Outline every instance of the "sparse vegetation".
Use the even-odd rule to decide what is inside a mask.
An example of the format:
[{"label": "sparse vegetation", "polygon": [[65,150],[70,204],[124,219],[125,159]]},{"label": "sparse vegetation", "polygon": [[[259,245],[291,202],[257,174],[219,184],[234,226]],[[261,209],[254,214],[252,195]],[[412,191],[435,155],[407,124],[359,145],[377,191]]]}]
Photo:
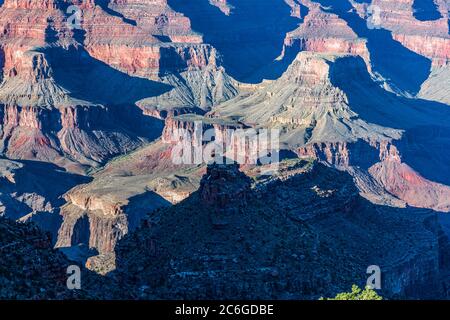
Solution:
[{"label": "sparse vegetation", "polygon": [[337,294],[335,298],[322,298],[319,300],[383,300],[383,297],[379,296],[377,292],[369,287],[367,287],[363,290],[356,285],[353,285],[352,288],[351,292],[345,292]]}]

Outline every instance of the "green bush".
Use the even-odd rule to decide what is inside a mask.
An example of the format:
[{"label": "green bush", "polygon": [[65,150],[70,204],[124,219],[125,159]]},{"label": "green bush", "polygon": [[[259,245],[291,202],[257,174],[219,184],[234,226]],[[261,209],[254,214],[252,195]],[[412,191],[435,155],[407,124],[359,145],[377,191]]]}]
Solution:
[{"label": "green bush", "polygon": [[331,298],[327,299],[322,298],[319,300],[383,300],[383,298],[377,294],[377,292],[369,287],[368,288],[367,286],[365,290],[360,289],[357,285],[353,285],[352,287],[352,291],[350,292],[346,292],[337,294],[335,298]]}]

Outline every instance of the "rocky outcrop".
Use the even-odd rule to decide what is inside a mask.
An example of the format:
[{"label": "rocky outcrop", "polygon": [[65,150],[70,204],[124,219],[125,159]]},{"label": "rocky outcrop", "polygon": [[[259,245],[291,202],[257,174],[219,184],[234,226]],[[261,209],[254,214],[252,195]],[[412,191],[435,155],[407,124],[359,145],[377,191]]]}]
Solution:
[{"label": "rocky outcrop", "polygon": [[[333,143],[312,144],[297,150],[300,157],[310,157],[318,159],[343,170],[349,170],[354,174],[357,181],[359,180],[360,171],[353,171],[352,167],[356,167],[366,171],[368,175],[372,178],[391,195],[411,206],[417,207],[430,208],[440,211],[448,212],[450,208],[449,204],[447,200],[450,194],[450,188],[443,184],[436,183],[425,178],[413,169],[407,164],[403,162],[397,148],[392,143],[388,142],[376,143],[371,145],[361,142],[355,144],[339,143],[335,144]],[[374,198],[374,181],[369,180],[359,181],[359,187],[368,199],[377,202]],[[401,205],[401,202],[396,201],[396,206]],[[364,192],[371,188],[371,192]],[[383,197],[385,201],[392,201]]]},{"label": "rocky outcrop", "polygon": [[[134,188],[137,190],[122,190],[113,196],[108,191],[109,186],[104,184],[102,188],[94,190],[92,185],[83,185],[72,190],[65,196],[67,204],[61,208],[61,213],[63,220],[61,227],[58,234],[58,240],[56,246],[61,248],[74,246],[84,242],[79,239],[86,239],[86,245],[102,254],[113,252],[115,246],[118,241],[129,232],[134,230],[139,224],[142,217],[161,207],[166,206],[168,202],[153,192],[146,190],[146,186],[139,185]],[[83,235],[75,237],[77,233]],[[82,224],[83,219],[87,222]]]},{"label": "rocky outcrop", "polygon": [[[239,130],[243,130],[250,127],[243,123],[236,121],[231,121],[223,120],[219,118],[199,116],[194,114],[188,114],[179,116],[166,118],[165,127],[162,136],[162,141],[165,143],[174,145],[181,144],[192,144],[192,146],[198,146],[206,144],[212,141],[224,144],[232,140],[234,131]],[[214,137],[209,137],[210,133]]]},{"label": "rocky outcrop", "polygon": [[205,176],[201,179],[199,192],[201,201],[208,205],[214,206],[222,209],[226,211],[227,206],[231,203],[237,205],[235,199],[239,199],[241,205],[245,204],[250,190],[251,180],[243,173],[239,171],[239,164],[233,164],[229,165],[225,164],[213,164],[208,167]]},{"label": "rocky outcrop", "polygon": [[[115,100],[117,104],[109,102],[100,97],[87,94],[85,79],[60,85],[58,81],[65,78],[68,69],[75,68],[74,72],[81,72],[89,78],[86,72],[90,70],[97,76],[102,74],[110,80],[110,84],[115,81],[120,82],[124,76],[92,61],[85,61],[84,68],[82,63],[74,63],[84,54],[72,47],[68,50],[62,50],[58,55],[59,60],[67,59],[67,63],[55,62],[55,52],[28,51],[20,55],[23,59],[23,64],[14,63],[13,71],[6,75],[0,87],[0,121],[2,125],[0,136],[2,152],[10,157],[18,159],[34,159],[55,163],[73,170],[82,170],[80,165],[95,166],[116,155],[128,152],[140,146],[144,140],[159,130],[158,121],[144,119],[137,107],[129,103],[124,106],[119,100]],[[143,127],[137,131],[127,128],[127,121],[138,121]],[[73,97],[79,95],[80,91],[88,99],[84,100]],[[104,104],[89,102],[86,100],[99,100]],[[59,68],[64,64],[65,71]],[[102,91],[97,88],[95,93]]]},{"label": "rocky outcrop", "polygon": [[301,52],[281,77],[275,81],[267,82],[250,95],[244,94],[222,104],[214,110],[213,115],[220,117],[234,117],[245,123],[256,124],[265,126],[283,128],[290,132],[287,137],[289,144],[299,146],[312,142],[335,142],[343,140],[353,141],[359,138],[368,139],[386,139],[386,137],[400,137],[400,131],[380,127],[363,119],[358,119],[358,113],[353,110],[349,98],[352,93],[335,84],[334,78],[343,76],[336,66],[343,66],[342,72],[361,74],[366,74],[365,78],[370,84],[371,78],[367,79],[367,70],[363,60],[347,55],[334,55],[306,52]]}]

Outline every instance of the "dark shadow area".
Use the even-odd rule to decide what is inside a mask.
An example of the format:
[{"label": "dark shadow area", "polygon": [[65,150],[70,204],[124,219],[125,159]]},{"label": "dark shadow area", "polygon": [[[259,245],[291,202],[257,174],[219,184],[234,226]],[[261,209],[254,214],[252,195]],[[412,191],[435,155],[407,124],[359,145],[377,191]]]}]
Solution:
[{"label": "dark shadow area", "polygon": [[120,105],[116,106],[113,106],[115,123],[119,124],[130,132],[139,136],[139,137],[143,137],[151,141],[156,139],[161,136],[165,125],[164,121],[151,116],[144,115],[142,109],[141,109],[135,105]]},{"label": "dark shadow area", "polygon": [[438,9],[438,7],[434,0],[414,0],[413,5],[413,14],[416,19],[422,21],[433,21],[438,20],[442,18],[442,16]]},{"label": "dark shadow area", "polygon": [[70,243],[89,246],[90,232],[90,224],[89,219],[87,215],[86,215],[79,219],[78,219],[73,228],[73,231]]},{"label": "dark shadow area", "polygon": [[129,230],[133,231],[141,225],[142,219],[146,217],[153,212],[161,208],[173,206],[171,203],[156,193],[152,191],[148,191],[144,193],[134,196],[129,199],[129,203],[126,209],[127,218],[128,222]]},{"label": "dark shadow area", "polygon": [[58,39],[58,34],[54,26],[54,22],[52,17],[49,17],[47,20],[47,26],[45,32],[45,41],[47,44],[51,44],[57,41]]},{"label": "dark shadow area", "polygon": [[63,221],[63,217],[59,214],[59,210],[56,210],[56,212],[35,212],[32,216],[27,219],[27,223],[34,223],[42,230],[49,233],[53,244],[57,244],[56,243],[58,236],[58,232],[60,228]]},{"label": "dark shadow area", "polygon": [[109,14],[109,15],[117,17],[121,19],[122,19],[122,21],[128,24],[135,26],[137,25],[137,22],[135,20],[126,18],[123,14],[114,10],[109,7],[111,0],[94,0],[95,4],[102,8],[102,10]]},{"label": "dark shadow area", "polygon": [[163,35],[151,35],[160,41],[164,43],[170,43],[172,42],[170,38],[170,37]]},{"label": "dark shadow area", "polygon": [[414,169],[429,180],[450,185],[450,132],[450,110],[449,106],[438,102],[418,99],[411,99],[395,95],[383,89],[375,83],[368,72],[364,61],[359,57],[346,57],[338,60],[332,65],[330,79],[333,84],[345,92],[352,110],[358,113],[359,117],[367,122],[390,128],[405,130],[402,140],[395,143],[399,150],[403,160]]},{"label": "dark shadow area", "polygon": [[450,122],[449,126],[445,127],[438,125],[420,126],[407,130],[401,140],[397,144],[402,154],[402,160],[417,171],[424,177],[432,181],[450,186]]},{"label": "dark shadow area", "polygon": [[[3,72],[5,64],[5,54],[4,49],[0,47],[0,71],[1,69],[0,76],[0,82],[4,81],[3,80]],[[3,117],[0,113],[0,119],[3,119]]]},{"label": "dark shadow area", "polygon": [[[229,0],[228,2],[233,8],[231,15],[227,16],[216,7],[210,4],[208,0],[195,0],[191,1],[179,0],[169,0],[168,4],[176,11],[180,12],[190,18],[193,30],[203,34],[205,43],[209,43],[218,49],[223,59],[223,64],[228,74],[241,81],[259,82],[264,79],[275,79],[281,75],[279,68],[268,68],[262,72],[261,69],[271,65],[281,54],[286,33],[295,29],[301,21],[290,16],[290,7],[282,0]],[[285,66],[291,63],[285,61]]]},{"label": "dark shadow area", "polygon": [[33,192],[44,195],[52,202],[53,206],[57,207],[65,203],[65,200],[61,198],[62,195],[77,185],[90,182],[92,178],[68,172],[64,169],[54,164],[45,162],[26,160],[13,160],[23,164],[25,166],[16,173],[16,185],[17,191],[32,193]]},{"label": "dark shadow area", "polygon": [[[26,220],[36,224],[43,230],[50,232],[53,240],[55,240],[63,218],[58,214],[60,206],[64,205],[65,201],[62,196],[76,186],[82,184],[92,181],[92,178],[67,172],[63,169],[53,164],[44,162],[27,160],[13,160],[24,165],[24,166],[16,171],[14,178],[16,183],[7,183],[3,182],[0,186],[0,194],[3,194],[2,201],[6,208],[6,216],[13,220],[18,220],[32,213]],[[53,209],[51,212],[32,212],[37,209],[31,205],[28,201],[36,202],[39,210],[45,210],[49,203]],[[36,198],[30,197],[33,194]]]},{"label": "dark shadow area", "polygon": [[428,78],[431,71],[431,60],[420,55],[406,48],[399,42],[394,40],[390,31],[383,29],[368,29],[367,21],[359,17],[349,0],[344,0],[337,1],[331,0],[313,0],[324,6],[324,10],[334,13],[347,22],[347,23],[359,37],[367,39],[367,46],[370,53],[371,62],[375,73],[379,73],[383,78],[395,88],[413,95],[417,94],[420,90],[422,83]]}]

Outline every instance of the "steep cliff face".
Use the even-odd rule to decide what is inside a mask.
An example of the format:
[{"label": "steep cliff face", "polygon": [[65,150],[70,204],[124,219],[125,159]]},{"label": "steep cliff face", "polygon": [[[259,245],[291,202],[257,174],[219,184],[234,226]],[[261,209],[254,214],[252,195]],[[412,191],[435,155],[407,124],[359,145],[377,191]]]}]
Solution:
[{"label": "steep cliff face", "polygon": [[307,0],[297,4],[293,0],[291,5],[297,9],[302,21],[299,27],[295,30],[288,33],[285,39],[285,51],[294,50],[295,52],[302,51],[307,51],[340,54],[348,54],[359,55],[368,60],[369,54],[366,44],[366,40],[359,37],[355,31],[341,18],[337,15],[323,10],[319,4],[312,1]]},{"label": "steep cliff face", "polygon": [[[272,177],[269,182],[257,182],[253,189],[243,188],[248,178],[233,167],[210,166],[199,191],[183,202],[162,212],[120,243],[117,249],[117,270],[112,276],[131,297],[140,299],[167,298],[201,299],[206,297],[220,299],[231,298],[314,299],[323,295],[331,295],[356,282],[365,283],[367,265],[378,263],[383,271],[383,296],[388,297],[442,297],[440,276],[445,270],[438,257],[447,249],[439,244],[440,233],[435,215],[425,211],[392,209],[381,206],[377,207],[360,198],[349,176],[325,167],[301,163],[287,165],[277,178]],[[225,189],[231,192],[246,193],[240,197],[224,198],[221,206],[207,201],[220,196]],[[378,233],[380,226],[384,226],[389,225],[389,232]],[[139,279],[136,286],[130,280],[131,274]],[[124,293],[113,290],[109,291],[109,297]],[[302,168],[293,176],[291,166]],[[404,248],[415,247],[406,254]],[[403,236],[392,238],[394,234]]]}]

